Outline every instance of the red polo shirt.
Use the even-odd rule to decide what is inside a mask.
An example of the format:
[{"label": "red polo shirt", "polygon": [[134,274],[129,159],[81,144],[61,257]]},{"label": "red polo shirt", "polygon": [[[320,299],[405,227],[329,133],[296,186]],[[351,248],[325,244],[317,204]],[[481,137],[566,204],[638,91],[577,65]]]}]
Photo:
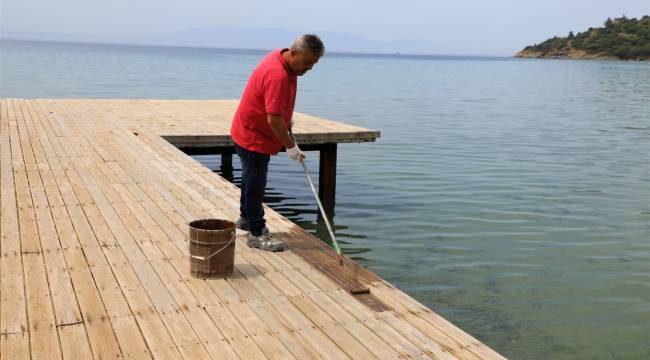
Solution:
[{"label": "red polo shirt", "polygon": [[267,114],[282,115],[288,129],[295,105],[297,85],[297,78],[291,71],[281,54],[282,50],[278,49],[271,52],[259,63],[250,77],[234,116],[231,128],[231,137],[238,145],[248,150],[270,155],[277,154],[283,145],[273,132],[267,121]]}]

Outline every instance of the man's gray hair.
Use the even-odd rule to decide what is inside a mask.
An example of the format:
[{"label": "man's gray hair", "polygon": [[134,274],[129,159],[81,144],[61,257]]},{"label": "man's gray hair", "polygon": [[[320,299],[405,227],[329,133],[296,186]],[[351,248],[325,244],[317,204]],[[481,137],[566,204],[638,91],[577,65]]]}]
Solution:
[{"label": "man's gray hair", "polygon": [[309,34],[304,34],[295,39],[291,47],[291,49],[297,52],[309,52],[318,56],[322,57],[324,53],[324,46],[321,40],[317,35]]}]

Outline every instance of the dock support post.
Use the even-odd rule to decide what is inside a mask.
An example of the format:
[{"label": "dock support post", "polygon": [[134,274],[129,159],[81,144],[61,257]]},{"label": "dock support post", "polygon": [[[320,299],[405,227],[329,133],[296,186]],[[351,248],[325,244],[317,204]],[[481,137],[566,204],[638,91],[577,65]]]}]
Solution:
[{"label": "dock support post", "polygon": [[319,179],[319,196],[320,198],[326,213],[330,217],[334,215],[335,202],[336,182],[337,154],[337,143],[329,143],[327,144],[323,144],[320,150]]},{"label": "dock support post", "polygon": [[234,177],[233,176],[233,168],[232,161],[233,157],[232,153],[222,153],[221,156],[221,167],[222,177],[229,181],[229,182],[233,182]]}]

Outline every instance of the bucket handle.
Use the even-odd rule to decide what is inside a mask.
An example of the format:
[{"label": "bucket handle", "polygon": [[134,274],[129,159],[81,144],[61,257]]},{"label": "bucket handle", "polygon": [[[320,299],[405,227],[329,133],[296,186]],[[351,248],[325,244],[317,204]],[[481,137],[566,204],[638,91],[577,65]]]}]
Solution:
[{"label": "bucket handle", "polygon": [[[218,254],[222,251],[224,250],[234,242],[236,237],[236,233],[232,235],[232,236],[228,243],[227,243],[221,248],[210,255],[206,257],[194,255],[191,254],[190,250],[188,254],[191,259],[197,259],[202,261],[207,260]],[[191,246],[192,241],[190,241],[189,237],[186,237],[186,241],[188,241],[188,247]],[[194,241],[194,243],[199,244],[212,244],[210,243],[209,243]]]}]

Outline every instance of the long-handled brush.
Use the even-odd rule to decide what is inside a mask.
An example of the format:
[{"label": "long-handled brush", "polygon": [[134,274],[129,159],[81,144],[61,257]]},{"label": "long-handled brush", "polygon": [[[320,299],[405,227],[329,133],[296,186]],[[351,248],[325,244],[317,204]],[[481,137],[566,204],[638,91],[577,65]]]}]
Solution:
[{"label": "long-handled brush", "polygon": [[[336,252],[338,256],[340,265],[344,267],[343,256],[342,251],[337,241],[321,202],[307,169],[303,159],[300,160],[306,177],[317,202],[319,209],[324,220],[329,233],[332,240],[332,246]],[[357,287],[349,290],[353,295],[370,293],[370,289],[366,287]]]},{"label": "long-handled brush", "polygon": [[328,231],[332,240],[332,246],[336,252],[338,256],[341,267],[344,265],[341,249],[336,239],[333,231],[329,222],[327,215],[324,210],[322,204],[314,186],[303,159],[301,159],[300,162],[303,168],[306,177],[308,181],[312,191],[316,199],[319,209],[324,220]]}]

